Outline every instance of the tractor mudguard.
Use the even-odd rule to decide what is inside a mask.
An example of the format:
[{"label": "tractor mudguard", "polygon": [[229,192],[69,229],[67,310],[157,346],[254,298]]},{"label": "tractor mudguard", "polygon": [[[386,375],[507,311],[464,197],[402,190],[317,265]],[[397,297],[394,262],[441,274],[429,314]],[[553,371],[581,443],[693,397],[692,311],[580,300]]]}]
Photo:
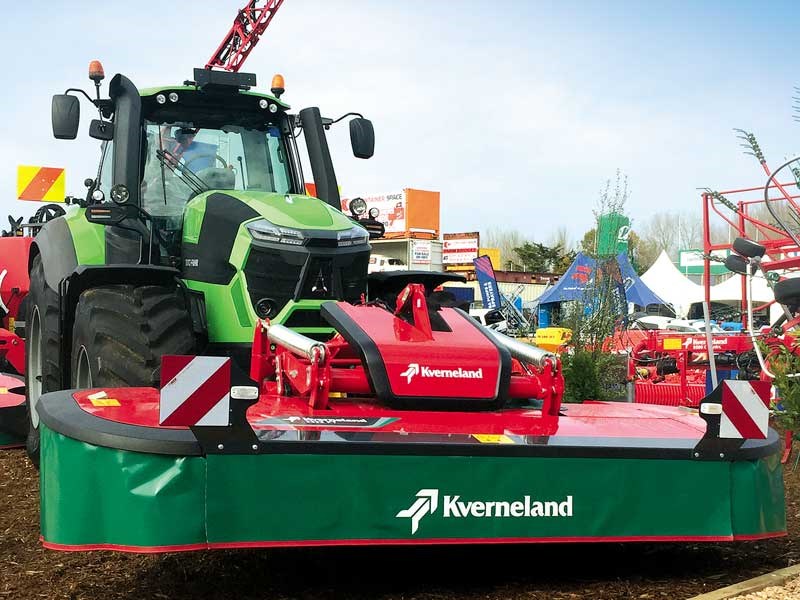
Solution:
[{"label": "tractor mudguard", "polygon": [[[64,389],[69,387],[69,378],[70,350],[72,346],[72,333],[77,306],[82,292],[95,287],[119,284],[139,286],[148,285],[185,288],[180,280],[180,272],[174,268],[155,265],[142,265],[118,264],[116,265],[80,265],[61,281],[58,290],[61,298],[60,309],[60,327],[62,338],[60,362]],[[186,297],[195,333],[204,335],[207,330],[204,301],[201,295],[186,290]]]},{"label": "tractor mudguard", "polygon": [[58,290],[60,282],[71,274],[78,266],[76,251],[72,235],[66,219],[62,218],[57,218],[45,224],[35,238],[30,248],[28,267],[29,269],[35,254],[41,255],[47,285],[53,290]]}]

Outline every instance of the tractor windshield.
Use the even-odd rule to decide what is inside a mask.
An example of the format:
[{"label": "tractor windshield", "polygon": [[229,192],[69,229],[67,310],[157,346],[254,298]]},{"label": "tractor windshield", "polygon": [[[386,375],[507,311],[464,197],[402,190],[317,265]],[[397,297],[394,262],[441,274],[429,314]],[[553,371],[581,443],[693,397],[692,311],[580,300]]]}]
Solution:
[{"label": "tractor windshield", "polygon": [[204,127],[202,123],[186,122],[161,123],[146,121],[145,167],[142,181],[142,206],[154,216],[181,216],[186,202],[199,193],[210,190],[243,190],[282,193],[290,192],[291,182],[288,162],[280,130],[277,126],[268,125],[261,129],[253,129],[240,125]]}]

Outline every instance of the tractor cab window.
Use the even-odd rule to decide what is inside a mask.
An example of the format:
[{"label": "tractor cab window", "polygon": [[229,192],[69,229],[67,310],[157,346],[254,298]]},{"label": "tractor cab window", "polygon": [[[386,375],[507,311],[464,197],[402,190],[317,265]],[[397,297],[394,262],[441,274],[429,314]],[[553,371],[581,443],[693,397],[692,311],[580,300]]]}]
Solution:
[{"label": "tractor cab window", "polygon": [[209,128],[198,122],[180,122],[164,123],[146,122],[145,164],[142,182],[142,206],[154,216],[180,218],[187,201],[200,193],[213,190],[229,190],[270,192],[283,194],[290,192],[289,166],[279,128],[271,125],[256,129],[240,125],[218,125]]}]

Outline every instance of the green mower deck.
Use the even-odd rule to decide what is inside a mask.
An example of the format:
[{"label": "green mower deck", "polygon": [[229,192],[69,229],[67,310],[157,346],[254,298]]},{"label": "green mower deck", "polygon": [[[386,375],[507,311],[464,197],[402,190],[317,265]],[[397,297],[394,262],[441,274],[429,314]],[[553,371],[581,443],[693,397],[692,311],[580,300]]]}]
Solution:
[{"label": "green mower deck", "polygon": [[195,428],[158,427],[158,391],[151,388],[106,389],[103,401],[92,403],[89,391],[51,393],[42,397],[41,525],[44,546],[62,550],[106,549],[145,552],[270,546],[645,541],[725,541],[758,539],[786,535],[779,437],[772,429],[765,440],[749,440],[720,459],[715,444],[704,445],[706,425],[697,413],[678,408],[610,403],[565,404],[557,421],[544,419],[532,408],[516,408],[491,413],[395,411],[367,401],[342,400],[329,410],[313,412],[301,399],[266,395],[246,411],[253,445],[229,431],[219,438]]}]

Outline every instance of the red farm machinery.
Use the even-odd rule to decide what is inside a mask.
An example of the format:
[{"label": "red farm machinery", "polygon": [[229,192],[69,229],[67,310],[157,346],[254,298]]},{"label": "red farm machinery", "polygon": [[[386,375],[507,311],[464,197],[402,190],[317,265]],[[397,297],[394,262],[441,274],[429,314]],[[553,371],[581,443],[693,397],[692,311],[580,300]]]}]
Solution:
[{"label": "red farm machinery", "polygon": [[[127,223],[139,237],[135,264],[75,264],[59,282],[62,339],[74,342],[58,363],[73,373],[36,397],[42,544],[51,549],[147,552],[279,546],[456,544],[541,542],[726,541],[762,539],[786,534],[779,436],[769,426],[769,383],[760,381],[725,381],[697,402],[698,408],[606,402],[563,403],[564,380],[559,356],[482,327],[436,289],[458,275],[412,271],[367,274],[369,236],[335,209],[339,197],[324,133],[336,120],[322,120],[317,108],[289,115],[281,79],[273,80],[272,95],[255,93],[255,75],[237,72],[282,2],[248,2],[205,69],[196,70],[194,83],[140,92],[121,74],[112,79],[110,98],[93,101],[102,115],[91,131],[114,144],[114,179],[108,199],[92,197],[61,221],[97,236],[108,241],[116,226]],[[302,130],[320,198],[306,197],[301,168],[283,177],[239,177],[228,158],[208,152],[208,167],[194,174],[185,158],[164,151],[161,128],[171,135],[168,149],[210,130],[263,140],[258,149],[275,148],[275,164],[297,164],[295,137]],[[112,321],[103,339],[143,333],[158,341],[181,327],[187,341],[205,334],[205,346],[186,343],[184,352],[156,352],[143,343],[147,374],[159,373],[160,382],[135,384],[101,369],[115,357],[90,351],[102,316],[136,301],[135,309]],[[181,229],[168,238],[136,199],[159,184],[167,205],[167,177],[193,189],[180,212]],[[359,116],[349,127],[355,156],[368,159],[374,147],[371,123]],[[54,133],[73,140],[78,123],[67,114],[73,100],[54,97]],[[142,186],[140,170],[122,161],[156,139],[148,156],[158,175]],[[154,306],[166,306],[175,319],[149,320],[128,324]],[[128,279],[99,291],[81,283],[117,273]],[[242,335],[226,345],[213,342],[234,330]],[[219,123],[225,110],[247,122]],[[80,297],[74,317],[62,307]],[[114,363],[122,374],[136,360]],[[242,172],[255,155],[238,158]],[[93,78],[98,87],[103,73],[95,68]],[[91,304],[110,296],[115,303]]]}]

